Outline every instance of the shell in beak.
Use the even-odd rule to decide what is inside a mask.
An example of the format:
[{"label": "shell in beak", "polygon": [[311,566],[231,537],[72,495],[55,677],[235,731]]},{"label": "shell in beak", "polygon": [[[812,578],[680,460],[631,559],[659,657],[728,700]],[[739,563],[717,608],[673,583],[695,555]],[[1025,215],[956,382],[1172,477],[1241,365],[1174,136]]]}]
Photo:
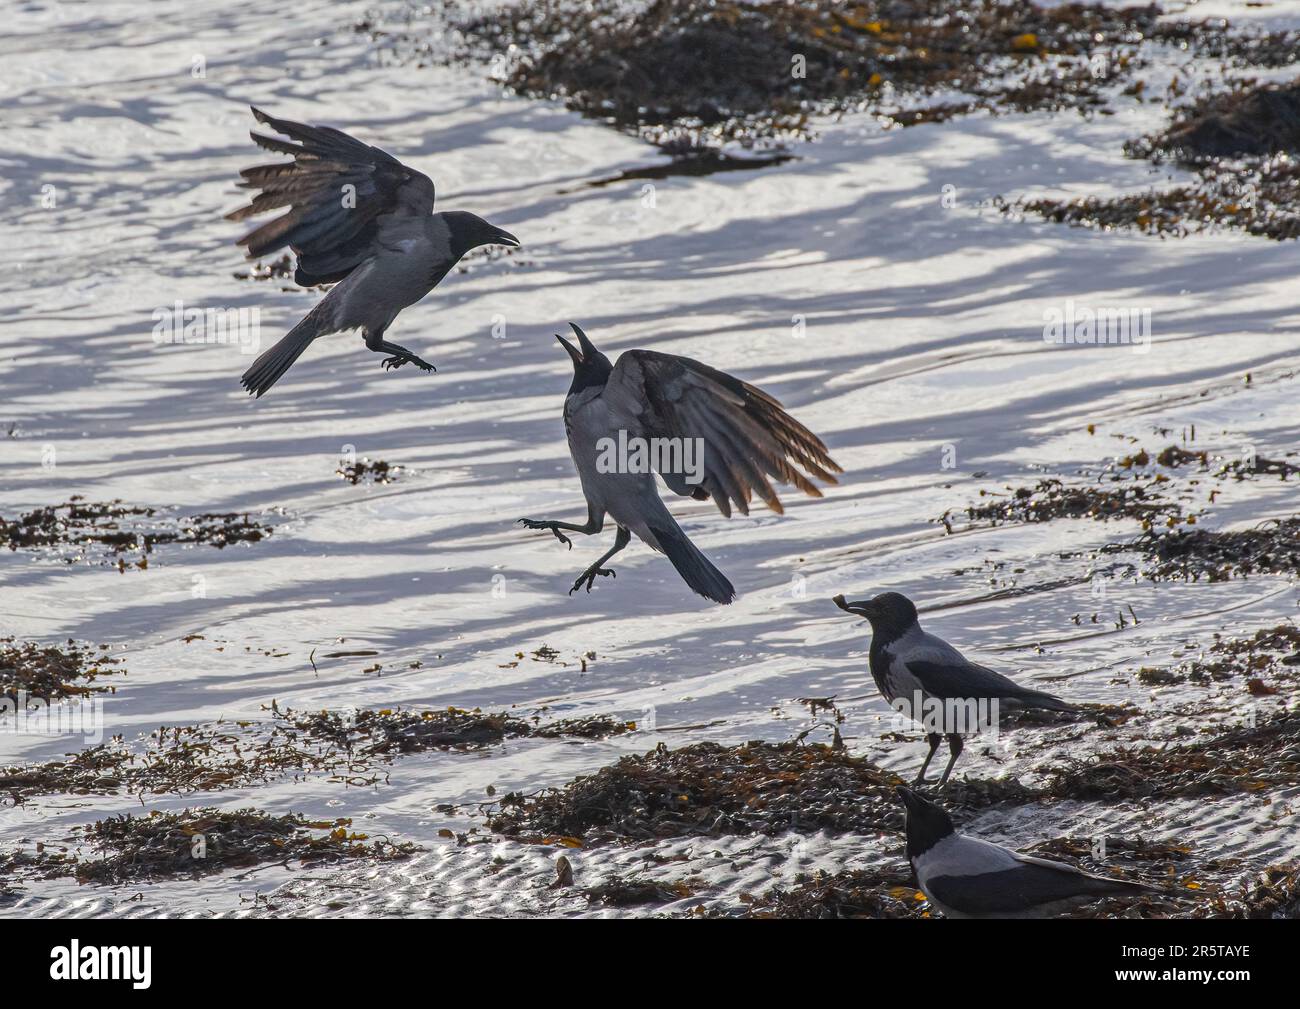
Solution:
[{"label": "shell in beak", "polygon": [[873,600],[849,601],[841,594],[831,599],[840,609],[858,616],[869,617],[874,613]]}]

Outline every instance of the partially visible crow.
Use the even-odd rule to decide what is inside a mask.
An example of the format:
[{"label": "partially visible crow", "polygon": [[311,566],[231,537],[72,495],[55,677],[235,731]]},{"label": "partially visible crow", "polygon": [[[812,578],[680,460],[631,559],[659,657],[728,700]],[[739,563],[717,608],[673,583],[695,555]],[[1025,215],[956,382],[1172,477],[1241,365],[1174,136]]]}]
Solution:
[{"label": "partially visible crow", "polygon": [[434,367],[403,347],[384,341],[384,333],[401,310],[425,297],[469,250],[484,245],[519,246],[516,237],[464,211],[434,213],[434,185],[428,177],[406,166],[378,148],[366,145],[338,130],[276,119],[253,107],[255,118],[297,144],[251,132],[252,139],[262,148],[293,156],[294,161],[243,169],[241,187],[260,190],[249,205],[225,215],[235,222],[283,206],[290,210],[239,239],[251,259],[288,246],[297,259],[295,281],[302,286],[337,284],[279,343],[260,355],[240,379],[246,391],[260,397],[281,377],[313,340],[323,335],[360,328],[368,349],[388,355],[383,362],[387,370],[411,362],[427,372]]},{"label": "partially visible crow", "polygon": [[911,789],[900,786],[895,789],[906,809],[906,849],[918,883],[928,900],[948,918],[1037,918],[1055,916],[1108,896],[1137,897],[1147,893],[1164,893],[1159,888],[1135,881],[1092,875],[1065,863],[1026,855],[994,843],[957,833],[948,812]]},{"label": "partially visible crow", "polygon": [[[816,498],[822,494],[809,477],[833,484],[840,469],[821,440],[787,414],[778,401],[756,387],[689,358],[644,350],[625,351],[614,366],[572,322],[578,346],[556,335],[572,359],[575,374],[564,404],[564,420],[570,449],[589,508],[586,524],[536,519],[519,519],[527,528],[550,530],[562,543],[572,544],[561,530],[591,535],[602,531],[606,514],[618,525],[614,546],[578,577],[569,593],[585,585],[589,592],[596,577],[615,574],[601,565],[627,546],[633,533],[651,548],[666,555],[694,592],[723,605],[736,598],[732,584],[691,542],[661,500],[654,476],[656,470],[671,491],[698,500],[712,499],[723,514],[730,517],[733,505],[744,515],[755,493],[773,512],[784,513],[770,479],[789,484]],[[689,460],[693,467],[667,465],[649,453],[650,470],[633,465],[609,467],[609,447],[631,444],[677,446],[679,462]]]}]

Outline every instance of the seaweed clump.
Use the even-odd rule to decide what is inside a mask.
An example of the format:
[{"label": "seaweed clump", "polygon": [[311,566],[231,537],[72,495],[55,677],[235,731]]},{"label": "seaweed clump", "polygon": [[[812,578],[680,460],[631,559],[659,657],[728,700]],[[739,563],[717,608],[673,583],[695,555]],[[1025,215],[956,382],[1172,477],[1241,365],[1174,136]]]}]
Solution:
[{"label": "seaweed clump", "polygon": [[598,739],[634,731],[637,723],[600,715],[542,723],[538,718],[524,719],[501,712],[494,713],[450,707],[445,709],[405,710],[361,710],[351,717],[330,711],[302,714],[288,712],[285,716],[293,727],[317,738],[329,740],[349,752],[365,757],[407,754],[433,749],[468,750],[498,744],[509,738],[571,738]]},{"label": "seaweed clump", "polygon": [[[354,25],[400,59],[421,63],[492,58],[496,76],[519,95],[563,99],[569,107],[623,129],[637,131],[670,153],[684,154],[735,141],[747,145],[809,133],[809,114],[868,108],[901,125],[936,121],[978,110],[1097,109],[1105,106],[1105,91],[1132,75],[1142,63],[1141,48],[1152,41],[1170,42],[1196,54],[1270,65],[1289,60],[1288,34],[1254,35],[1229,30],[1222,22],[1165,22],[1157,5],[1121,8],[1085,3],[1040,6],[1027,0],[885,0],[878,2],[803,0],[660,0],[631,4],[618,0],[529,0],[463,15],[443,5],[424,14],[442,19],[425,38],[412,28],[412,14],[405,29],[374,13]],[[909,109],[899,101],[949,97],[958,98]]]},{"label": "seaweed clump", "polygon": [[388,484],[398,479],[405,470],[405,467],[380,460],[363,459],[342,464],[334,472],[351,484],[366,483]]},{"label": "seaweed clump", "polygon": [[1163,888],[1161,892],[1147,893],[1137,897],[1109,898],[1087,905],[1065,916],[1075,918],[1120,917],[1146,917],[1238,919],[1291,918],[1300,913],[1300,863],[1268,866],[1242,879],[1243,860],[1202,856],[1191,845],[1142,839],[1106,837],[1102,859],[1095,859],[1096,838],[1058,838],[1036,845],[1030,853],[1069,862],[1089,872],[1112,875],[1117,865],[1129,876]]},{"label": "seaweed clump", "polygon": [[1003,211],[1022,209],[1054,222],[1104,229],[1131,229],[1154,235],[1179,237],[1212,229],[1234,229],[1280,241],[1300,236],[1300,82],[1234,89],[1206,97],[1182,112],[1164,132],[1126,144],[1126,154],[1158,163],[1170,158],[1196,173],[1194,182],[1111,197],[1093,197],[1071,200],[1037,199],[1010,204],[1000,201]]},{"label": "seaweed clump", "polygon": [[[109,560],[116,558],[119,571],[128,567],[147,568],[149,555],[160,544],[207,545],[222,548],[235,543],[257,543],[270,534],[271,527],[240,513],[204,513],[172,518],[151,507],[128,506],[118,499],[108,502],[89,502],[79,495],[61,504],[39,508],[13,519],[0,516],[0,544],[7,544],[10,550],[41,550],[61,552],[66,563],[73,563],[97,551]],[[140,557],[129,565],[124,555],[139,551]]]},{"label": "seaweed clump", "polygon": [[1047,769],[1050,779],[1042,792],[1046,797],[1090,801],[1114,802],[1148,796],[1167,798],[1257,793],[1300,785],[1300,712],[1285,712],[1257,724],[1239,726],[1185,746],[1119,748],[1084,761],[1075,761]]},{"label": "seaweed clump", "polygon": [[160,728],[145,737],[143,750],[129,746],[119,737],[60,759],[27,766],[0,767],[0,793],[8,793],[16,800],[43,794],[158,794],[224,790],[266,782],[287,775],[322,774],[339,783],[368,787],[385,779],[385,768],[397,757],[431,750],[472,751],[503,742],[506,738],[597,738],[634,731],[635,723],[602,716],[545,722],[496,713],[451,708],[436,710],[364,710],[354,713],[302,712],[271,706],[272,718],[265,722],[224,722]]},{"label": "seaweed clump", "polygon": [[888,919],[929,917],[924,895],[915,888],[910,868],[895,868],[849,871],[833,874],[818,872],[788,888],[775,888],[760,897],[749,899],[742,917],[765,919]]},{"label": "seaweed clump", "polygon": [[199,808],[175,813],[152,812],[144,816],[123,815],[102,820],[84,828],[86,839],[101,851],[100,859],[77,859],[73,870],[79,882],[112,883],[213,874],[227,869],[296,861],[307,865],[357,859],[388,861],[403,859],[419,849],[412,843],[396,843],[353,831],[350,818],[313,822],[298,814],[273,815],[252,809],[221,811],[211,808]]},{"label": "seaweed clump", "polygon": [[[1037,523],[1062,518],[1087,518],[1101,521],[1120,518],[1140,519],[1147,526],[1160,520],[1170,523],[1180,520],[1183,510],[1178,503],[1170,501],[1150,485],[1134,481],[1110,487],[1099,485],[1071,485],[1055,478],[1043,478],[1033,487],[1006,488],[1010,494],[1000,495],[981,489],[980,498],[989,498],[987,503],[965,507],[968,519],[998,525],[1008,522]],[[949,532],[952,528],[950,509],[939,520]]]},{"label": "seaweed clump", "polygon": [[1286,670],[1300,671],[1300,629],[1292,624],[1280,624],[1270,628],[1260,628],[1251,637],[1228,639],[1219,638],[1208,649],[1209,658],[1192,660],[1188,665],[1187,677],[1194,680],[1225,680],[1240,674],[1256,678],[1266,675],[1277,675]]},{"label": "seaweed clump", "polygon": [[892,789],[901,779],[862,759],[824,745],[778,744],[756,741],[729,748],[709,741],[674,750],[662,745],[644,755],[630,755],[590,775],[578,777],[566,786],[529,796],[513,792],[502,798],[488,822],[492,829],[509,836],[533,839],[574,838],[586,843],[604,840],[634,841],[700,835],[800,832],[900,832],[903,818]]},{"label": "seaweed clump", "polygon": [[17,896],[19,892],[15,889],[6,889],[7,884],[34,879],[46,879],[72,875],[75,871],[76,857],[64,851],[54,852],[45,850],[45,845],[38,845],[36,851],[0,849],[0,897]]},{"label": "seaweed clump", "polygon": [[274,815],[253,809],[226,811],[205,807],[174,812],[152,811],[142,816],[125,814],[75,828],[100,857],[83,857],[82,850],[51,852],[39,844],[34,851],[0,851],[0,879],[73,877],[80,883],[112,884],[208,875],[234,868],[247,868],[267,864],[318,864],[352,860],[391,861],[403,859],[420,850],[417,845],[353,831],[350,817],[316,822],[297,814]]},{"label": "seaweed clump", "polygon": [[1108,877],[1130,879],[1157,888],[1140,894],[1110,897],[1087,903],[1062,915],[1068,918],[1194,918],[1207,901],[1223,899],[1234,891],[1228,889],[1241,874],[1242,860],[1201,855],[1192,845],[1174,840],[1155,840],[1139,837],[1105,836],[1101,837],[1057,837],[1032,846],[1026,853],[1067,863],[1087,872]]},{"label": "seaweed clump", "polygon": [[1219,894],[1196,910],[1192,917],[1205,918],[1255,919],[1294,919],[1300,916],[1300,863],[1294,862],[1268,866],[1235,892],[1228,894]]},{"label": "seaweed clump", "polygon": [[1108,545],[1105,552],[1138,551],[1145,555],[1141,573],[1153,581],[1176,580],[1219,582],[1255,574],[1300,574],[1300,517],[1268,520],[1250,529],[1236,530],[1178,529],[1166,532],[1146,531],[1132,543]]},{"label": "seaweed clump", "polygon": [[[562,96],[570,107],[621,126],[648,129],[661,143],[706,134],[731,138],[805,132],[808,112],[851,107],[864,100],[878,106],[884,85],[904,94],[925,95],[948,89],[976,96],[973,101],[949,104],[948,115],[1003,103],[1018,109],[1100,105],[1100,82],[1088,69],[1088,56],[1102,46],[1127,46],[1135,32],[1150,32],[1156,25],[1152,10],[1069,7],[1061,10],[1024,3],[957,3],[929,0],[899,4],[795,2],[740,3],[733,0],[658,0],[639,8],[609,0],[590,6],[538,0],[515,9],[468,21],[461,30],[503,52],[514,46],[524,54],[505,79],[513,90],[532,97]],[[933,116],[896,112],[893,119],[901,124],[932,120]],[[1076,56],[1076,66],[1048,69],[1046,64]]]},{"label": "seaweed clump", "polygon": [[0,638],[0,699],[8,699],[17,705],[19,692],[47,701],[72,697],[82,697],[99,692],[113,692],[113,685],[95,683],[96,678],[124,671],[115,668],[121,660],[111,655],[108,646],[82,645],[70,639],[63,645],[43,645],[32,642],[20,642],[11,636]]},{"label": "seaweed clump", "polygon": [[1262,158],[1281,153],[1300,154],[1300,83],[1299,79],[1289,83],[1242,87],[1209,95],[1179,113],[1172,124],[1160,134],[1129,143],[1126,148],[1128,155],[1155,160],[1172,159],[1190,167],[1225,158]]},{"label": "seaweed clump", "polygon": [[[1223,458],[1214,476],[1221,478],[1230,476],[1239,481],[1258,475],[1275,475],[1285,480],[1292,476],[1300,473],[1300,466],[1285,459],[1276,459],[1252,454],[1248,456],[1233,458]],[[1201,470],[1210,470],[1211,457],[1208,451],[1191,451],[1176,445],[1169,445],[1155,456],[1155,462],[1167,468],[1176,469],[1188,464],[1197,463]],[[1143,450],[1137,456],[1146,457],[1147,453]]]}]

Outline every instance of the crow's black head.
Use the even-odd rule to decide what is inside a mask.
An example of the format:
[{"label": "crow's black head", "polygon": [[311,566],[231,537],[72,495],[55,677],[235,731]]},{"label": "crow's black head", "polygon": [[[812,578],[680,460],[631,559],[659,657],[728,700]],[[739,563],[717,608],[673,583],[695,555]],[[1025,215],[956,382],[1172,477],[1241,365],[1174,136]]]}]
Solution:
[{"label": "crow's black head", "polygon": [[454,257],[458,259],[473,248],[486,245],[501,245],[509,247],[520,247],[520,242],[516,237],[471,213],[460,211],[443,213],[443,218],[450,232],[451,251]]},{"label": "crow's black head", "polygon": [[843,610],[864,617],[870,621],[874,635],[878,634],[887,639],[892,640],[900,636],[918,622],[918,615],[914,604],[904,595],[894,592],[886,592],[867,600],[856,602],[846,601],[843,595],[835,596],[832,601]]},{"label": "crow's black head", "polygon": [[956,832],[953,823],[945,810],[910,788],[898,785],[896,792],[905,807],[906,821],[907,852],[909,859],[914,858],[926,851],[944,838]]},{"label": "crow's black head", "polygon": [[612,366],[608,358],[595,348],[580,327],[575,324],[569,323],[578,341],[578,347],[556,334],[556,338],[570,355],[574,366],[574,379],[569,391],[571,395],[585,388],[605,385],[612,370]]}]

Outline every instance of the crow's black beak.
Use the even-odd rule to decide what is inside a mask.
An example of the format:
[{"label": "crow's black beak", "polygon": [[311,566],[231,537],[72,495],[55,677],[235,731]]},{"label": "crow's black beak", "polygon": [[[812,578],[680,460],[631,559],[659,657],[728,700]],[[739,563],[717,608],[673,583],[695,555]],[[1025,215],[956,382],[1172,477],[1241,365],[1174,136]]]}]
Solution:
[{"label": "crow's black beak", "polygon": [[490,244],[495,244],[510,247],[518,248],[521,244],[519,240],[512,234],[502,229],[496,228],[494,231],[493,240]]},{"label": "crow's black beak", "polygon": [[920,810],[925,805],[925,800],[915,792],[909,788],[900,785],[896,787],[896,793],[904,805],[909,810]]},{"label": "crow's black beak", "polygon": [[837,595],[831,600],[841,609],[859,616],[866,617],[870,617],[874,612],[873,604],[871,600],[866,600],[853,602],[847,601],[843,595]]},{"label": "crow's black beak", "polygon": [[571,343],[558,334],[555,334],[556,338],[566,350],[571,358],[576,368],[583,363],[584,357],[582,352]]},{"label": "crow's black beak", "polygon": [[573,323],[569,323],[570,326],[578,340],[584,360],[593,358],[598,352],[597,350],[580,327]]}]

